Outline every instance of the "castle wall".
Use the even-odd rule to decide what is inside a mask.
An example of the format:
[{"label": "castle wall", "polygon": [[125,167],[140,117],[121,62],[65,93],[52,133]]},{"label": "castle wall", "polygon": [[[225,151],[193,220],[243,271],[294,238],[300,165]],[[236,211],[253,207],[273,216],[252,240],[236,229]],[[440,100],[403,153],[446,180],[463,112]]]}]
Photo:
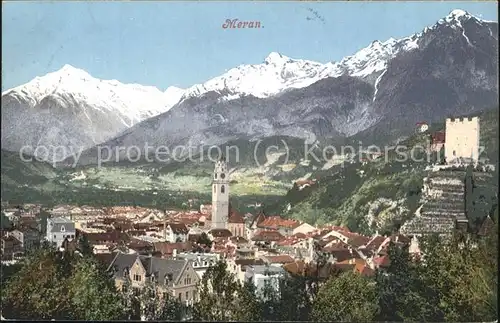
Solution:
[{"label": "castle wall", "polygon": [[450,163],[457,158],[471,158],[476,161],[478,160],[479,150],[479,142],[480,134],[479,117],[474,117],[472,118],[463,118],[461,119],[457,118],[453,119],[449,118],[446,119],[446,132],[445,155],[447,163]]}]

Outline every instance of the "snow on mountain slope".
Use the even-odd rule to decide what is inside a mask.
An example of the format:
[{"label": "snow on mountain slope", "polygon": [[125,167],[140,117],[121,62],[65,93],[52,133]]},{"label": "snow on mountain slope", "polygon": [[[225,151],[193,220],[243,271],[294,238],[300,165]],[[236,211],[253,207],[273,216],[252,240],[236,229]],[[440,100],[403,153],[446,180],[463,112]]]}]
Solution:
[{"label": "snow on mountain slope", "polygon": [[62,101],[69,100],[79,102],[85,102],[86,105],[103,112],[112,111],[122,116],[121,121],[128,127],[143,120],[167,111],[180,99],[184,90],[174,87],[169,87],[164,93],[155,87],[136,84],[123,84],[115,80],[102,80],[94,78],[85,71],[66,64],[65,66],[59,70],[41,77],[37,77],[28,83],[6,91],[2,93],[2,97],[6,95],[19,98],[32,108],[49,95],[59,97]]},{"label": "snow on mountain slope", "polygon": [[275,52],[270,53],[263,63],[259,64],[241,65],[231,69],[225,73],[202,84],[195,85],[187,89],[182,97],[181,102],[191,97],[196,97],[208,92],[213,91],[228,93],[223,99],[229,100],[248,95],[252,95],[259,98],[263,98],[275,95],[288,89],[306,87],[322,79],[330,77],[338,77],[345,74],[355,77],[368,78],[375,75],[369,82],[373,82],[375,87],[377,79],[387,68],[387,62],[402,51],[410,52],[419,48],[419,42],[423,35],[433,30],[443,23],[450,25],[454,28],[462,28],[461,22],[472,19],[479,23],[486,22],[460,9],[456,9],[451,12],[432,27],[426,27],[422,32],[400,39],[391,38],[384,42],[376,41],[352,55],[344,58],[339,62],[329,62],[325,64],[308,60],[294,59]]},{"label": "snow on mountain slope", "polygon": [[252,95],[259,98],[263,98],[275,95],[288,89],[306,87],[322,79],[330,77],[338,77],[344,74],[363,78],[382,71],[386,68],[387,61],[393,57],[401,50],[411,51],[417,48],[416,35],[398,40],[392,38],[385,42],[375,41],[367,47],[362,49],[355,54],[344,58],[339,62],[331,62],[324,64],[312,61],[299,59],[293,59],[276,52],[270,53],[262,64],[246,65],[241,65],[228,71],[224,74],[214,78],[202,84],[198,84],[186,90],[181,101],[191,97],[199,96],[210,91],[229,92],[228,99],[236,98],[241,96]]}]

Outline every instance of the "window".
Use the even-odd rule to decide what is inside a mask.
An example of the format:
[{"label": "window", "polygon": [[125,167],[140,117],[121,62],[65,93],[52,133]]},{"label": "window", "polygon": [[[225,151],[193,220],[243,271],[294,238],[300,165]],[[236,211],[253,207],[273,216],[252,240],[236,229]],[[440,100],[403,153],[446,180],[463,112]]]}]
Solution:
[{"label": "window", "polygon": [[56,235],[54,235],[54,239],[56,239]]},{"label": "window", "polygon": [[60,229],[61,232],[65,232],[65,227],[63,224]]},{"label": "window", "polygon": [[221,187],[221,193],[225,193],[225,187],[223,184]]},{"label": "window", "polygon": [[189,293],[187,290],[185,293],[185,299],[188,300],[189,298]]},{"label": "window", "polygon": [[182,293],[179,293],[178,296],[178,300],[181,301],[182,299]]},{"label": "window", "polygon": [[225,174],[223,172],[221,175],[222,180],[223,179],[225,178]]},{"label": "window", "polygon": [[214,179],[217,179],[217,173],[214,174]]},{"label": "window", "polygon": [[127,291],[127,286],[126,285],[122,285],[122,289],[121,287],[122,291],[122,292],[126,293]]},{"label": "window", "polygon": [[141,281],[141,277],[142,279],[141,275],[136,274],[135,273],[133,277],[134,281]]},{"label": "window", "polygon": [[168,294],[168,292],[163,292],[162,296],[164,296],[161,298],[165,299],[169,297]]},{"label": "window", "polygon": [[214,189],[213,190],[215,194],[216,192],[216,185],[214,185]]},{"label": "window", "polygon": [[453,153],[453,156],[456,156],[456,151],[454,149]]}]

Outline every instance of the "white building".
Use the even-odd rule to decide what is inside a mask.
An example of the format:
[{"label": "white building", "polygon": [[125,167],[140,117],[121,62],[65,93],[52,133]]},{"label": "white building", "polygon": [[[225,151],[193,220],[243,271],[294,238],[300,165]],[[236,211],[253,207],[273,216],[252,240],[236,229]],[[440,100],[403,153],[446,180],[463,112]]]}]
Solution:
[{"label": "white building", "polygon": [[260,294],[263,292],[265,286],[269,284],[275,291],[279,291],[280,281],[281,279],[285,278],[286,273],[285,269],[279,266],[267,265],[255,265],[247,267],[245,274],[245,280],[253,283],[256,287],[256,292]]},{"label": "white building", "polygon": [[477,162],[479,158],[480,148],[479,149],[480,132],[479,117],[475,117],[471,118],[446,118],[445,151],[446,163],[452,163],[456,160],[461,159],[471,159]]},{"label": "white building", "polygon": [[52,218],[47,219],[47,227],[46,240],[54,244],[59,249],[62,245],[63,241],[67,238],[71,240],[75,238],[76,231],[74,222],[66,218],[62,217],[58,217]]},{"label": "white building", "polygon": [[170,223],[165,226],[164,235],[164,239],[169,242],[173,243],[180,242],[186,242],[188,237],[189,230],[184,223]]},{"label": "white building", "polygon": [[174,259],[183,259],[191,261],[194,270],[197,274],[200,279],[201,279],[208,268],[215,265],[220,258],[220,254],[210,253],[180,253],[175,255]]},{"label": "white building", "polygon": [[214,176],[212,186],[212,214],[211,220],[212,228],[217,229],[227,229],[227,225],[229,213],[229,177],[227,163],[223,156],[215,165]]}]

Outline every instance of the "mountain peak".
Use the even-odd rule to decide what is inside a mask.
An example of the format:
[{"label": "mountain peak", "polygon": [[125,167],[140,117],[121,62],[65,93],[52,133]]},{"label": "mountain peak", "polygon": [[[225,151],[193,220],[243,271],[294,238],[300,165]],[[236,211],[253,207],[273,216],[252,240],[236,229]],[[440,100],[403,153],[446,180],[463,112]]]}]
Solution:
[{"label": "mountain peak", "polygon": [[265,62],[265,63],[272,64],[283,64],[291,60],[290,59],[290,58],[281,54],[277,52],[272,52],[266,57]]},{"label": "mountain peak", "polygon": [[74,77],[82,79],[88,79],[92,78],[89,73],[82,69],[78,68],[75,67],[69,64],[65,64],[62,68],[52,73],[55,75],[62,76],[66,76]]},{"label": "mountain peak", "polygon": [[444,21],[448,23],[460,23],[460,22],[468,20],[472,18],[477,18],[470,14],[468,12],[461,9],[455,9],[451,11],[450,12],[447,16],[440,20],[441,21],[445,20]]}]

